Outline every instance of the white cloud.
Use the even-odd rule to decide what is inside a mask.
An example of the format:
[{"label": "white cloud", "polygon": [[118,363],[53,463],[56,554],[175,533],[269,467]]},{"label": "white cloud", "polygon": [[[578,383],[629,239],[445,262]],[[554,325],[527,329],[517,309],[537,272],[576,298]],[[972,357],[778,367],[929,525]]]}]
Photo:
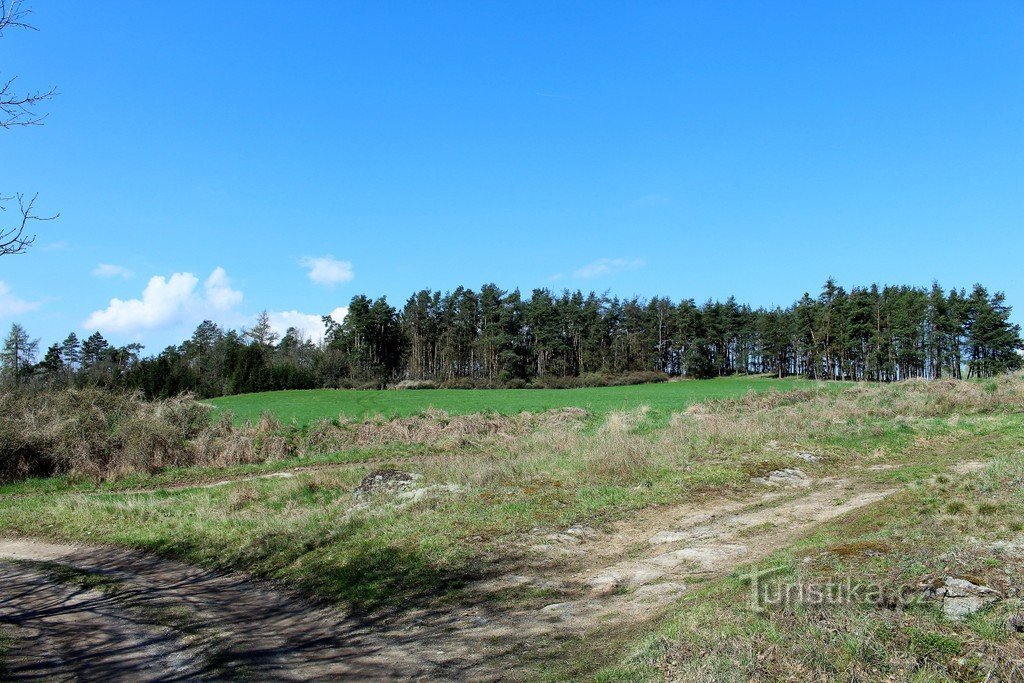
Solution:
[{"label": "white cloud", "polygon": [[272,331],[280,337],[284,335],[289,328],[294,328],[300,332],[302,337],[316,341],[320,341],[324,335],[324,326],[320,315],[303,313],[295,310],[289,311],[268,311],[269,321]]},{"label": "white cloud", "polygon": [[[326,327],[323,323],[321,315],[304,313],[293,310],[291,311],[272,311],[268,313],[271,329],[280,336],[284,335],[289,328],[294,328],[300,332],[303,337],[318,343],[323,340],[326,333]],[[336,323],[340,323],[347,314],[348,307],[336,307],[329,315]]]},{"label": "white cloud", "polygon": [[40,306],[40,302],[30,302],[22,299],[14,295],[8,285],[0,280],[0,318],[18,315],[35,309]]},{"label": "white cloud", "polygon": [[161,276],[152,276],[139,298],[126,300],[112,298],[107,308],[93,312],[83,324],[83,328],[96,329],[107,332],[136,333],[145,330],[166,328],[181,324],[196,323],[206,318],[223,317],[242,301],[242,292],[230,288],[230,281],[223,268],[216,268],[205,281],[202,291],[198,290],[199,279],[190,272],[174,273],[168,278]]},{"label": "white cloud", "polygon": [[120,277],[126,279],[131,278],[134,274],[131,270],[125,267],[118,265],[101,263],[97,267],[93,269],[92,273],[94,276],[106,278]]},{"label": "white cloud", "polygon": [[231,288],[231,281],[222,267],[217,267],[210,275],[204,283],[204,287],[206,295],[206,301],[214,311],[227,311],[241,303],[243,296],[242,292]]},{"label": "white cloud", "polygon": [[637,258],[628,259],[622,258],[600,258],[575,270],[573,273],[574,277],[581,278],[591,278],[615,274],[621,272],[642,268],[645,264],[644,259]]},{"label": "white cloud", "polygon": [[352,263],[348,261],[340,261],[329,255],[321,257],[307,257],[301,260],[302,266],[309,269],[308,277],[314,282],[318,284],[331,286],[338,283],[354,280],[354,274]]}]

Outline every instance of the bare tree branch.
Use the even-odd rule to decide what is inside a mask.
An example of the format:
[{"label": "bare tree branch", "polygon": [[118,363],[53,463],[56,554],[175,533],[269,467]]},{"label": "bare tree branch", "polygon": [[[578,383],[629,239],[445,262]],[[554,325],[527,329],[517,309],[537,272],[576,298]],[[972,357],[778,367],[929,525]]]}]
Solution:
[{"label": "bare tree branch", "polygon": [[40,103],[56,95],[56,89],[52,88],[47,91],[37,91],[33,93],[17,94],[11,88],[17,78],[12,77],[0,87],[0,128],[8,129],[17,126],[40,125],[45,117],[36,113],[33,108]]},{"label": "bare tree branch", "polygon": [[[29,221],[46,221],[55,219],[60,215],[40,216],[33,212],[38,193],[27,200],[24,194],[17,193],[11,196],[0,196],[0,212],[7,213],[7,202],[16,201],[18,214],[10,227],[0,225],[0,256],[22,254],[34,243],[35,235],[27,231]],[[25,93],[14,93],[15,77],[10,77],[0,85],[0,129],[41,124],[45,116],[37,113],[34,107],[56,95],[55,89]],[[23,6],[23,0],[0,0],[0,36],[9,28],[36,30],[27,20],[32,11]]]},{"label": "bare tree branch", "polygon": [[35,235],[26,233],[26,229],[30,221],[48,221],[58,218],[59,214],[48,216],[39,216],[33,213],[34,207],[38,194],[34,195],[26,202],[24,194],[18,193],[16,195],[7,197],[0,197],[0,211],[6,212],[7,208],[4,204],[12,200],[17,200],[19,217],[15,221],[13,227],[7,228],[0,228],[0,256],[22,254],[35,241]]},{"label": "bare tree branch", "polygon": [[23,28],[36,31],[35,27],[27,23],[26,19],[32,10],[22,7],[22,0],[0,0],[0,36],[5,28]]},{"label": "bare tree branch", "polygon": [[[39,125],[46,116],[35,113],[34,107],[57,94],[53,87],[48,90],[25,93],[16,93],[13,88],[16,78],[11,76],[0,87],[0,128],[10,128],[16,126]],[[16,28],[35,30],[37,29],[26,21],[32,10],[23,7],[22,0],[0,0],[0,37],[5,29]]]}]

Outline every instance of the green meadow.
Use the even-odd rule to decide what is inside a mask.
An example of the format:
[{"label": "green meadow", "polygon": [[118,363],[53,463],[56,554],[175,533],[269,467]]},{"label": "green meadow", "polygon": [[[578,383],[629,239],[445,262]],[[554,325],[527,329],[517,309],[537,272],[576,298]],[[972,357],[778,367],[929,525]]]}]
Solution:
[{"label": "green meadow", "polygon": [[229,411],[240,421],[257,419],[265,412],[273,414],[285,423],[307,424],[322,418],[334,419],[343,414],[351,419],[380,415],[386,417],[404,417],[421,413],[429,409],[438,409],[456,415],[491,412],[507,415],[568,407],[584,408],[594,415],[602,415],[611,411],[636,409],[645,406],[658,413],[669,413],[708,399],[737,398],[752,392],[776,391],[813,386],[817,384],[807,380],[744,376],[626,386],[571,389],[500,389],[358,390],[338,389],[275,391],[231,396],[208,400],[219,411]]}]

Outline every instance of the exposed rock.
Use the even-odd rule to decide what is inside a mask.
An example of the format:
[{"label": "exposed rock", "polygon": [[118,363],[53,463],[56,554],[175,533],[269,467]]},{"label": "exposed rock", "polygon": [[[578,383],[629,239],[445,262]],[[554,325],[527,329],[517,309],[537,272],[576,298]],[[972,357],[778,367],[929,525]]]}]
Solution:
[{"label": "exposed rock", "polygon": [[618,590],[623,584],[622,577],[614,573],[604,573],[592,577],[586,582],[593,594],[601,596],[612,594]]},{"label": "exposed rock", "polygon": [[571,616],[572,604],[567,602],[550,604],[544,607],[540,610],[541,614],[553,621],[563,621],[568,620]]},{"label": "exposed rock", "polygon": [[770,472],[767,476],[754,478],[752,481],[756,483],[771,486],[800,487],[807,487],[811,485],[811,480],[806,473],[797,468],[787,468]]},{"label": "exposed rock", "polygon": [[946,577],[942,586],[935,590],[936,596],[942,598],[942,608],[947,617],[953,620],[959,620],[1001,599],[1000,593],[989,587],[977,585],[968,580],[951,577]]},{"label": "exposed rock", "polygon": [[385,494],[395,494],[412,488],[421,475],[393,469],[378,469],[365,476],[355,490],[355,495],[361,497]]},{"label": "exposed rock", "polygon": [[726,560],[742,556],[748,552],[747,546],[740,544],[723,543],[715,545],[685,548],[653,557],[649,561],[655,565],[667,568],[673,568],[685,562],[692,563],[704,570],[709,570]]},{"label": "exposed rock", "polygon": [[544,538],[545,540],[555,544],[570,545],[578,545],[581,543],[581,539],[577,536],[566,533],[558,532],[553,532],[545,535]]},{"label": "exposed rock", "polygon": [[664,575],[664,571],[657,568],[640,566],[634,570],[628,580],[628,584],[634,586],[643,586],[659,579]]},{"label": "exposed rock", "polygon": [[417,488],[412,488],[399,492],[395,497],[398,502],[404,504],[409,504],[421,501],[429,497],[446,494],[460,493],[464,491],[464,487],[454,484],[440,484]]},{"label": "exposed rock", "polygon": [[669,543],[673,543],[688,539],[691,536],[685,532],[677,531],[663,531],[656,534],[649,539],[649,543],[655,545]]},{"label": "exposed rock", "polygon": [[589,526],[577,524],[566,529],[565,534],[582,539],[582,540],[591,539],[597,535],[595,530]]},{"label": "exposed rock", "polygon": [[673,598],[685,592],[686,588],[685,584],[673,582],[667,582],[643,586],[636,590],[636,598],[643,602],[656,602],[660,603]]},{"label": "exposed rock", "polygon": [[813,453],[800,451],[802,452],[794,452],[793,454],[794,456],[807,462],[819,462],[821,459],[821,457]]},{"label": "exposed rock", "polygon": [[996,541],[990,544],[990,547],[998,552],[1019,557],[1024,557],[1024,536],[1020,536],[1016,538],[1008,541]]}]

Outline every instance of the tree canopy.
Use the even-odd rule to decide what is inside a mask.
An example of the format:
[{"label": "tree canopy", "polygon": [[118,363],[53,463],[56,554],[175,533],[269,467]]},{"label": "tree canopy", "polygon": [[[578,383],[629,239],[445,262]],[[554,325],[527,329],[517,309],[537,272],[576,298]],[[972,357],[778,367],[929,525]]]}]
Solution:
[{"label": "tree canopy", "polygon": [[141,345],[112,346],[97,332],[80,343],[76,333],[49,347],[42,363],[33,365],[37,351],[20,325],[13,328],[3,356],[7,377],[94,383],[140,389],[150,396],[170,396],[186,390],[205,397],[277,389],[383,386],[404,380],[426,380],[453,387],[544,385],[560,378],[616,376],[644,372],[698,378],[747,373],[857,381],[893,381],[913,378],[988,377],[1021,368],[1023,343],[1004,295],[976,284],[971,290],[870,285],[846,290],[830,279],[813,298],[808,292],[788,308],[753,308],[731,299],[696,304],[692,298],[675,301],[665,297],[619,299],[590,292],[535,289],[529,297],[488,284],[476,291],[463,287],[444,293],[424,289],[411,295],[400,309],[383,297],[354,296],[344,321],[325,317],[327,335],[318,345],[293,328],[278,338],[264,313],[250,330],[226,330],[208,320],[199,325],[192,337],[151,357],[140,358]]}]

